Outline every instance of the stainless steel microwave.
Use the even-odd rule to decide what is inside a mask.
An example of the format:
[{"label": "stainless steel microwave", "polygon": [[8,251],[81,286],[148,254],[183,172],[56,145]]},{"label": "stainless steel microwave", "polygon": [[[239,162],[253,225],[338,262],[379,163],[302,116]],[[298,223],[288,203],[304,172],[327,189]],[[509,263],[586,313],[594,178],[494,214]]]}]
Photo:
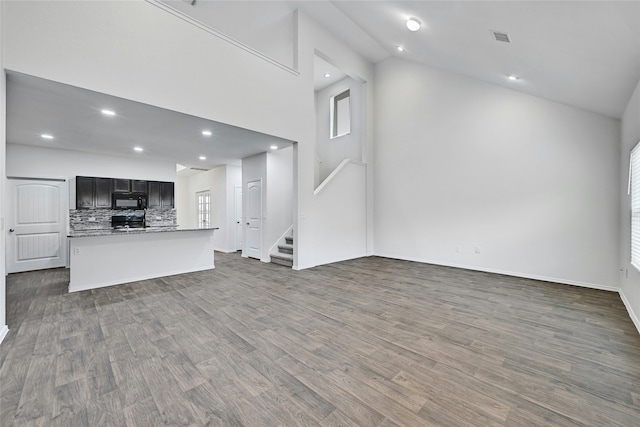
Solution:
[{"label": "stainless steel microwave", "polygon": [[112,201],[112,209],[117,210],[124,210],[128,209],[133,210],[141,210],[147,208],[147,193],[115,193],[114,191]]}]

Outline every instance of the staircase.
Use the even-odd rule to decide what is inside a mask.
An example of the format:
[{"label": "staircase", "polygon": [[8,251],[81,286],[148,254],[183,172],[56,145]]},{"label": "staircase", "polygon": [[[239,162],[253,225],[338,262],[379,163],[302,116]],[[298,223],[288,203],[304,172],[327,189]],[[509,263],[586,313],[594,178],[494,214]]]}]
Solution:
[{"label": "staircase", "polygon": [[270,254],[271,262],[277,264],[289,267],[293,267],[293,237],[288,237],[288,235],[285,239],[285,244],[279,244],[277,247],[279,251],[275,254]]}]

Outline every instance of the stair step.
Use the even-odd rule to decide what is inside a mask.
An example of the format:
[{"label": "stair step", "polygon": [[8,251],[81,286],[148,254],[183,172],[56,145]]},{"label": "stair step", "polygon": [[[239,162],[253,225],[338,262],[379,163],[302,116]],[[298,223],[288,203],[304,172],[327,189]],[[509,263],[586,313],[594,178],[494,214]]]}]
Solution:
[{"label": "stair step", "polygon": [[293,257],[292,255],[280,253],[281,254],[275,254],[270,256],[271,258],[271,262],[277,264],[289,267],[293,267]]},{"label": "stair step", "polygon": [[280,253],[289,254],[293,254],[293,245],[289,244],[284,244],[286,245],[278,245],[278,249]]},{"label": "stair step", "polygon": [[287,236],[286,238],[285,236],[285,240],[287,244],[292,245],[293,243],[293,237],[291,237]]}]

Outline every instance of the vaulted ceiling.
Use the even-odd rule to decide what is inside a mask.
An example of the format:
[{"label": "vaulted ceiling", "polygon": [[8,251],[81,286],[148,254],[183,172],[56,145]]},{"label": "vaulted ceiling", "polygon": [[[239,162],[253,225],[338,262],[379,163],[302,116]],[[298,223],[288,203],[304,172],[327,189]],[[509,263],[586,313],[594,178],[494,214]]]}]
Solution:
[{"label": "vaulted ceiling", "polygon": [[[635,87],[640,79],[640,1],[311,1],[290,1],[292,5],[299,7],[341,39],[374,63],[393,55],[537,96],[616,118],[620,118]],[[409,17],[416,17],[423,25],[418,32],[410,32],[404,24]],[[511,43],[496,41],[491,30],[507,33]],[[511,75],[518,77],[515,81],[507,79]],[[404,47],[403,53],[397,50],[398,45]]]},{"label": "vaulted ceiling", "polygon": [[[252,13],[251,18],[292,22],[285,14],[298,8],[373,63],[395,56],[611,117],[620,118],[640,77],[640,1],[273,1],[257,2],[225,2],[224,8],[249,8],[253,3],[260,4],[261,13]],[[238,163],[241,157],[268,150],[271,145],[288,146],[291,142],[210,121],[19,74],[10,74],[8,78],[7,142],[47,146],[52,143],[40,139],[36,123],[47,124],[66,137],[52,145],[62,148],[110,154],[133,155],[131,140],[147,146],[149,157],[171,159],[189,166],[210,168],[220,164]],[[321,58],[316,58],[316,83],[321,88],[324,71],[332,65]],[[110,122],[99,115],[99,109],[109,106],[122,112]],[[404,24],[409,17],[417,18],[423,26],[419,31],[410,32]],[[507,32],[510,43],[496,41],[491,31]],[[236,36],[242,40],[242,31],[254,31],[256,26],[244,30],[239,25],[229,25],[229,31],[240,31]],[[200,130],[210,127],[214,135],[206,145]],[[340,64],[333,64],[332,78],[340,76]],[[115,120],[120,122],[116,133],[111,126]],[[274,13],[263,13],[270,4]],[[207,160],[197,160],[203,154]]]}]

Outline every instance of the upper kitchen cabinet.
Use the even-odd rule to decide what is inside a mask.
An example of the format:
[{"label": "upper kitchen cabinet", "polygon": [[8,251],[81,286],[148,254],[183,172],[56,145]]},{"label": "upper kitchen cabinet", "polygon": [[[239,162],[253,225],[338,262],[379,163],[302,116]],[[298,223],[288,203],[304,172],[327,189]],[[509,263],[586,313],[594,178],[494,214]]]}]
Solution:
[{"label": "upper kitchen cabinet", "polygon": [[78,209],[83,208],[90,208],[95,207],[95,199],[94,195],[95,189],[95,178],[91,177],[84,177],[78,176],[76,179],[76,206]]},{"label": "upper kitchen cabinet", "polygon": [[77,176],[76,181],[76,206],[78,209],[87,208],[111,208],[112,179],[108,178],[86,177]]},{"label": "upper kitchen cabinet", "polygon": [[117,179],[113,178],[113,192],[126,192],[147,193],[147,181],[141,180]]},{"label": "upper kitchen cabinet", "polygon": [[95,203],[95,208],[111,208],[112,204],[112,180],[108,178],[96,178],[96,182]]},{"label": "upper kitchen cabinet", "polygon": [[130,192],[130,180],[128,179],[113,179],[113,192]]},{"label": "upper kitchen cabinet", "polygon": [[130,184],[131,192],[142,193],[146,193],[147,191],[147,181],[143,180],[130,180]]},{"label": "upper kitchen cabinet", "polygon": [[161,196],[161,207],[174,207],[174,182],[160,182]]},{"label": "upper kitchen cabinet", "polygon": [[148,208],[167,207],[174,207],[174,182],[168,182],[148,181]]}]

